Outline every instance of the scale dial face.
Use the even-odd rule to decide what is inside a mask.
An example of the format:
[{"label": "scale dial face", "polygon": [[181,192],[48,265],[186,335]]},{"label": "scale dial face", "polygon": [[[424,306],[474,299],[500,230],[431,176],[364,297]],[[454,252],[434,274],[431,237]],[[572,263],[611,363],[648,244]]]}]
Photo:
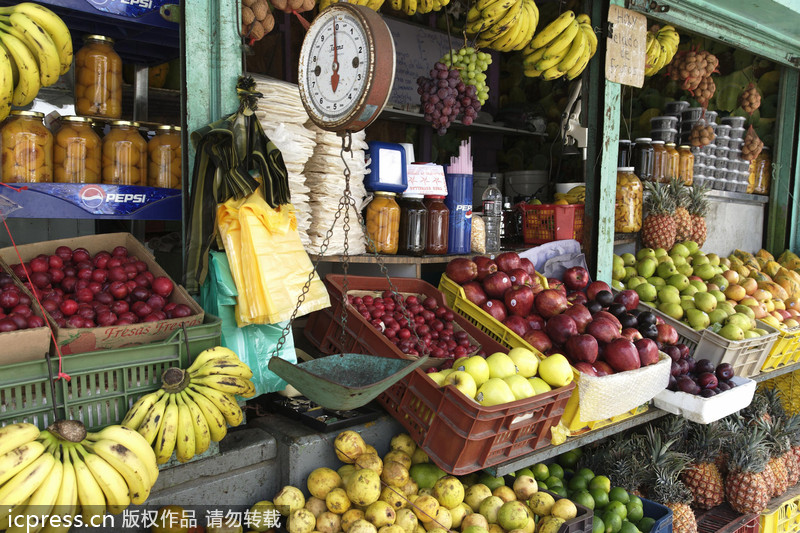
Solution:
[{"label": "scale dial face", "polygon": [[394,44],[391,34],[382,18],[367,7],[344,3],[337,3],[320,13],[309,29],[302,46],[299,64],[299,83],[301,98],[312,121],[323,129],[334,131],[359,131],[376,118],[385,105],[391,91],[395,66]]}]

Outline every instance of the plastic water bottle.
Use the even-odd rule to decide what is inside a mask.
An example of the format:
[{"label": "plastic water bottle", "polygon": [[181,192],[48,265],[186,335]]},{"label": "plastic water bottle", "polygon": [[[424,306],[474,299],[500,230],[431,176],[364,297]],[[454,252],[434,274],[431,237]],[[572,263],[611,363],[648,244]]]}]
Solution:
[{"label": "plastic water bottle", "polygon": [[497,177],[493,174],[489,179],[487,187],[483,193],[482,197],[483,211],[483,216],[485,223],[485,230],[486,240],[485,245],[487,254],[495,254],[500,251],[501,239],[500,241],[502,221],[502,194],[497,185]]}]

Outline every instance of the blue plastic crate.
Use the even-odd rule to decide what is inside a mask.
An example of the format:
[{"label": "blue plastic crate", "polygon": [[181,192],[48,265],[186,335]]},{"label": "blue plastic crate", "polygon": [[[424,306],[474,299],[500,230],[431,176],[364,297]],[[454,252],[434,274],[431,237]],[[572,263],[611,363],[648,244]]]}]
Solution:
[{"label": "blue plastic crate", "polygon": [[642,498],[644,516],[655,519],[655,522],[650,532],[651,533],[671,533],[673,529],[672,521],[673,515],[672,511],[667,507],[652,501]]}]

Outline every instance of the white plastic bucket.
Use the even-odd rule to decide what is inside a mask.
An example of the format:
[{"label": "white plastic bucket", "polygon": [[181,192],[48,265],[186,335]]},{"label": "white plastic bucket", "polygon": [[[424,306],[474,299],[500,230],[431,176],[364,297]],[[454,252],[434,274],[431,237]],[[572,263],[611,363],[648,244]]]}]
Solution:
[{"label": "white plastic bucket", "polygon": [[541,170],[528,170],[524,171],[514,171],[505,173],[505,182],[504,195],[511,197],[512,201],[519,196],[528,197],[534,195],[537,191],[548,183],[548,172]]}]

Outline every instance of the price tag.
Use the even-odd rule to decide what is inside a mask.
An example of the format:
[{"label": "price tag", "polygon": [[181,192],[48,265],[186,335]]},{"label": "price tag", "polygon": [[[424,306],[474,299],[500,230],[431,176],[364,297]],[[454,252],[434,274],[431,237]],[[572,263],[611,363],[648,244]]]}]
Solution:
[{"label": "price tag", "polygon": [[643,86],[646,55],[646,17],[642,14],[612,4],[609,8],[608,22],[609,26],[606,47],[606,79],[610,81],[639,88]]},{"label": "price tag", "polygon": [[432,164],[412,164],[407,166],[408,187],[403,194],[432,195],[443,196],[447,195],[447,189],[444,170],[443,166]]}]

